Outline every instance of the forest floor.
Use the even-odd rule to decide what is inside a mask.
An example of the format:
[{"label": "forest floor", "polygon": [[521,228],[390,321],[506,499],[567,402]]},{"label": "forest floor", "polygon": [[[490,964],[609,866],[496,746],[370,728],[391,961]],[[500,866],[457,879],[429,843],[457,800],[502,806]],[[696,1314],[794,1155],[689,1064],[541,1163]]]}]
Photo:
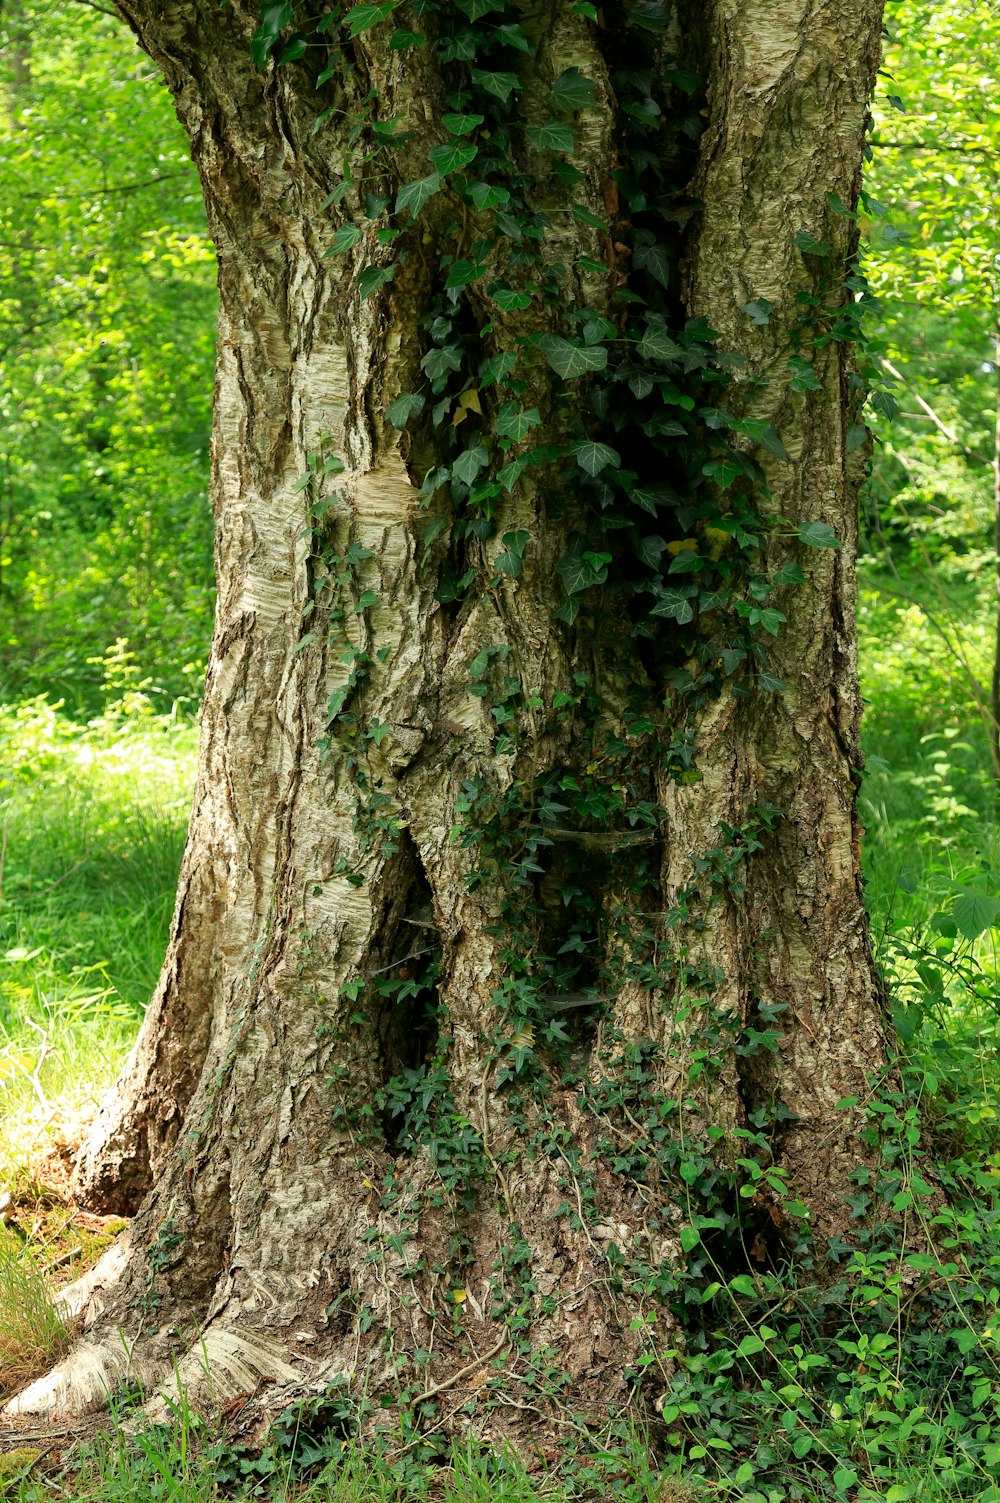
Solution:
[{"label": "forest floor", "polygon": [[[764,1503],[825,1498],[1000,1501],[998,1345],[991,1322],[1000,1305],[1000,1238],[989,1239],[1000,1172],[997,952],[1000,898],[1000,824],[981,708],[990,665],[988,604],[966,583],[944,593],[870,572],[862,575],[862,656],[868,769],[862,790],[867,894],[879,958],[890,985],[911,1079],[918,1080],[926,1135],[949,1159],[949,1174],[983,1202],[979,1219],[951,1238],[943,1280],[971,1279],[954,1298],[976,1340],[957,1342],[959,1368],[979,1397],[956,1410],[944,1364],[937,1404],[905,1378],[908,1364],[939,1363],[931,1320],[914,1329],[911,1352],[899,1318],[891,1358],[873,1356],[879,1338],[840,1333],[843,1399],[813,1421],[801,1408],[790,1466],[767,1465],[766,1426],[791,1432],[785,1413],[760,1414],[752,1463],[735,1439],[707,1458],[698,1434],[719,1428],[719,1394],[689,1366],[670,1465],[653,1464],[637,1435],[601,1453],[582,1454],[559,1479],[528,1469],[516,1458],[468,1452],[432,1457],[362,1454],[341,1437],[320,1441],[297,1417],[257,1459],[199,1437],[193,1416],[180,1414],[174,1428],[124,1438],[112,1411],[109,1432],[70,1446],[26,1443],[0,1460],[0,1497],[41,1500],[213,1499],[236,1494],[344,1502],[414,1498],[459,1503],[614,1497],[624,1503],[675,1503],[708,1497]],[[68,1340],[48,1295],[91,1263],[123,1223],[82,1212],[72,1202],[69,1175],[73,1152],[129,1047],[156,979],[166,940],[194,773],[197,734],[189,720],[156,714],[142,694],[126,696],[89,723],[42,697],[0,709],[0,1394],[10,1393]],[[889,1296],[885,1269],[869,1290],[869,1305]],[[839,1451],[843,1414],[855,1427]],[[865,1386],[858,1373],[890,1375]],[[923,1418],[901,1433],[915,1407]]]}]

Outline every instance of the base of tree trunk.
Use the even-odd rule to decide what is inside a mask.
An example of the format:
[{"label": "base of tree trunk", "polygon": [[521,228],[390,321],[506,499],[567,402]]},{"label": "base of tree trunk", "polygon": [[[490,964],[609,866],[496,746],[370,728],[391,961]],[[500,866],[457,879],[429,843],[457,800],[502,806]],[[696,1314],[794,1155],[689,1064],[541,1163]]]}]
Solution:
[{"label": "base of tree trunk", "polygon": [[[622,1197],[608,1175],[566,1172],[571,1157],[553,1156],[543,1172],[507,1151],[495,1181],[481,1184],[475,1205],[457,1216],[453,1207],[416,1213],[439,1194],[439,1175],[427,1162],[394,1177],[391,1163],[356,1170],[353,1192],[331,1193],[325,1207],[303,1207],[280,1274],[270,1257],[236,1271],[232,1256],[194,1299],[187,1273],[175,1282],[164,1264],[183,1255],[162,1228],[180,1224],[177,1202],[156,1238],[150,1230],[168,1193],[162,1185],[129,1229],[90,1272],[65,1291],[66,1308],[81,1323],[80,1339],[70,1355],[6,1406],[4,1419],[64,1423],[100,1407],[124,1384],[145,1390],[144,1418],[164,1420],[179,1401],[208,1416],[254,1396],[263,1423],[298,1398],[327,1391],[365,1428],[397,1429],[404,1414],[418,1430],[510,1440],[530,1451],[539,1428],[604,1423],[626,1413],[655,1415],[655,1403],[669,1375],[654,1353],[670,1344],[671,1322],[633,1273],[641,1267],[645,1282],[676,1264],[681,1248],[668,1222],[653,1234],[635,1193]],[[575,1114],[571,1094],[556,1104],[546,1130],[568,1139]],[[582,1192],[602,1209],[581,1225]],[[325,1225],[327,1262],[317,1254],[320,1224]],[[387,1170],[377,1191],[370,1176]],[[344,1254],[353,1243],[352,1267]]]}]

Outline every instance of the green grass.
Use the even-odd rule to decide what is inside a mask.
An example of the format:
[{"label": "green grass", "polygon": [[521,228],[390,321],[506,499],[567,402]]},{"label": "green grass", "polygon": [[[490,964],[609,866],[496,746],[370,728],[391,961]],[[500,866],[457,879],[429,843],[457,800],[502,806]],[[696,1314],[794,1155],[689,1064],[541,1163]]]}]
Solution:
[{"label": "green grass", "polygon": [[873,566],[862,572],[860,621],[862,686],[866,704],[864,737],[869,768],[859,802],[866,833],[862,854],[876,951],[892,992],[896,1021],[903,1041],[925,1067],[928,1084],[925,1106],[929,1128],[938,1125],[942,1147],[948,1138],[979,1148],[983,1170],[1000,1171],[994,1136],[1000,1117],[1000,961],[997,950],[1000,914],[1000,808],[982,715],[984,691],[992,670],[993,607],[990,590],[963,572],[889,577]]},{"label": "green grass", "polygon": [[194,767],[195,735],[192,725],[149,714],[140,698],[87,725],[75,724],[42,697],[22,705],[0,707],[0,843],[3,858],[0,915],[0,1154],[8,1171],[24,1159],[26,1148],[52,1117],[72,1117],[107,1086],[129,1046],[157,978],[164,951],[187,820]]},{"label": "green grass", "polygon": [[0,1225],[0,1401],[11,1396],[31,1380],[42,1373],[67,1350],[70,1343],[70,1331],[53,1297],[51,1288],[35,1260],[34,1249],[15,1234]]},{"label": "green grass", "polygon": [[[243,1453],[209,1443],[187,1415],[179,1414],[177,1423],[128,1436],[117,1427],[102,1437],[77,1462],[69,1485],[64,1477],[61,1495],[72,1503],[135,1503],[153,1500],[175,1503],[211,1503],[234,1496],[235,1479],[243,1462],[243,1495],[280,1503],[452,1503],[605,1503],[701,1503],[710,1496],[704,1487],[650,1464],[648,1446],[637,1437],[626,1437],[612,1449],[600,1449],[599,1442],[580,1440],[578,1452],[561,1474],[552,1470],[542,1455],[529,1465],[510,1451],[488,1450],[472,1442],[417,1452],[403,1442],[387,1441],[376,1450],[331,1434],[310,1439],[306,1447],[299,1435],[289,1435],[287,1446],[269,1448],[252,1465]],[[43,1476],[22,1478],[17,1495],[22,1503],[45,1503],[53,1497]]]},{"label": "green grass", "polygon": [[[981,715],[982,686],[990,681],[992,624],[987,599],[969,585],[949,591],[943,602],[927,579],[909,579],[901,586],[913,599],[898,596],[899,582],[873,570],[862,573],[860,612],[862,690],[865,701],[864,740],[869,767],[860,802],[867,833],[864,856],[868,903],[876,928],[927,921],[954,886],[984,870],[1000,871],[1000,827],[986,734]],[[948,636],[937,629],[915,599],[922,599]]]}]

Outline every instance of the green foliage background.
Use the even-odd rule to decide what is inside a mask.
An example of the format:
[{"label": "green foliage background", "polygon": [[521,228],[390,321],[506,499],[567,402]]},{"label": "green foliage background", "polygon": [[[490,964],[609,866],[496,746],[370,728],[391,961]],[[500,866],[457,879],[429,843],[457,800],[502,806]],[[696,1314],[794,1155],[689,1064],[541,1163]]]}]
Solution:
[{"label": "green foliage background", "polygon": [[0,13],[0,483],[0,684],[8,696],[43,688],[84,709],[94,709],[100,699],[105,651],[123,638],[165,698],[196,697],[212,628],[211,528],[206,485],[214,335],[213,256],[194,167],[160,78],[117,19],[71,0],[17,0]]}]

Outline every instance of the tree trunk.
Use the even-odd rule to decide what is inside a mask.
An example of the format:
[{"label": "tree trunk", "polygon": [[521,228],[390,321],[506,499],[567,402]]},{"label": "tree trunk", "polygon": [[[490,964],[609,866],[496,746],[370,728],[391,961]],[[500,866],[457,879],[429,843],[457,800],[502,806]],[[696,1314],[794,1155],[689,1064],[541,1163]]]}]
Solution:
[{"label": "tree trunk", "polygon": [[[885,1022],[861,905],[855,793],[859,762],[854,584],[857,400],[849,352],[854,293],[844,291],[870,91],[879,54],[881,0],[726,0],[686,5],[650,33],[616,4],[594,25],[567,1],[488,18],[525,26],[530,49],[494,43],[488,67],[518,73],[513,102],[531,129],[573,115],[576,217],[550,152],[509,144],[544,230],[544,263],[530,261],[531,237],[477,250],[491,272],[447,292],[438,256],[468,247],[476,213],[454,190],[431,197],[392,279],[362,298],[355,274],[396,254],[370,227],[341,257],[326,255],[338,223],[365,221],[358,180],[393,203],[399,186],[423,178],[467,62],[387,42],[393,26],[443,37],[456,7],[439,6],[349,39],[328,83],[312,58],[256,69],[249,42],[260,19],[243,0],[118,0],[123,13],[167,77],[198,163],[219,258],[220,314],[213,463],[219,605],[202,718],[201,767],[169,953],[142,1035],[81,1163],[81,1183],[95,1204],[138,1212],[123,1242],[75,1295],[87,1328],[77,1353],[15,1401],[13,1412],[69,1412],[99,1402],[125,1369],[203,1397],[348,1380],[376,1417],[399,1394],[425,1422],[511,1433],[561,1409],[597,1416],[659,1391],[676,1272],[687,1254],[731,1269],[843,1231],[863,1112],[870,1074],[886,1064]],[[620,407],[587,415],[586,382],[558,381],[533,336],[574,331],[573,308],[610,321],[613,352],[630,336],[624,289],[655,297],[675,331],[699,317],[719,336],[686,326],[706,443],[725,422],[745,473],[733,486],[702,452],[692,475]],[[702,636],[615,582],[636,524],[607,531],[607,556],[579,551],[599,507],[584,453],[565,455],[580,421],[649,487],[671,480],[646,551],[670,561],[695,554],[729,592],[719,610],[700,596]],[[434,492],[423,478],[477,432],[491,466],[510,459],[498,393],[475,371],[500,351],[519,351],[519,391],[550,451],[457,539],[472,483]],[[436,427],[427,409],[400,431],[385,416],[400,394],[427,388],[420,365],[451,317],[464,361]],[[559,277],[524,313],[494,296],[495,279]],[[652,216],[685,227],[679,269],[650,255]],[[573,68],[591,81],[592,107],[542,96]],[[372,101],[413,133],[378,155]],[[568,557],[592,580],[578,611],[564,609]],[[662,116],[625,109],[650,66]],[[788,625],[751,616],[766,587]],[[635,188],[639,162],[660,188],[654,206]]]}]

